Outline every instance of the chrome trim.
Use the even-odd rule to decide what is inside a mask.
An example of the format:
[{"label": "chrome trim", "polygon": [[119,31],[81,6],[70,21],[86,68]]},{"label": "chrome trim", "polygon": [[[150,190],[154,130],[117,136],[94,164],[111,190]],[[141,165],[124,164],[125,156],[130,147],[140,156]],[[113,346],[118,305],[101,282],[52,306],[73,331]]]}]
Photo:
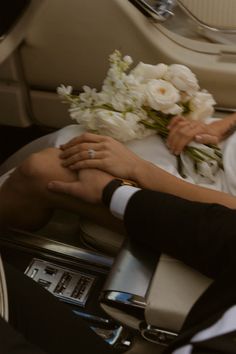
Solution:
[{"label": "chrome trim", "polygon": [[174,15],[173,11],[172,11],[176,4],[176,0],[154,0],[150,1],[154,4],[149,4],[147,0],[133,0],[134,4],[135,3],[144,9],[147,14],[151,16],[154,20],[158,22],[162,22],[166,21],[169,17]]},{"label": "chrome trim", "polygon": [[104,339],[109,345],[113,347],[118,351],[119,351],[123,352],[129,350],[133,342],[133,334],[130,333],[132,332],[127,331],[127,329],[122,326],[117,326],[114,328],[110,330],[99,328],[93,326],[89,327],[98,335]]},{"label": "chrome trim", "polygon": [[140,298],[138,299],[144,299],[147,293],[149,287],[159,259],[159,255],[155,254],[158,253],[139,246],[141,245],[134,244],[133,242],[126,241],[118,254],[115,259],[111,270],[109,273],[103,288],[104,291],[110,291],[118,293],[134,294]]},{"label": "chrome trim", "polygon": [[236,112],[236,108],[230,108],[218,106],[215,106],[215,111],[218,112],[233,113],[235,113]]},{"label": "chrome trim", "polygon": [[72,312],[76,314],[78,316],[84,319],[85,320],[89,320],[87,321],[92,322],[97,325],[103,325],[110,326],[114,325],[113,320],[97,316],[92,314],[77,310],[78,309],[73,309]]},{"label": "chrome trim", "polygon": [[168,346],[178,335],[179,334],[166,330],[157,328],[153,326],[149,325],[144,322],[140,324],[140,330],[142,337],[149,341],[153,343],[159,344],[164,346]]},{"label": "chrome trim", "polygon": [[103,291],[101,295],[100,300],[102,303],[112,305],[116,304],[120,304],[134,308],[145,309],[146,305],[146,303],[145,299],[139,296],[132,294],[122,292],[114,291]]},{"label": "chrome trim", "polygon": [[229,29],[222,27],[212,27],[208,25],[200,20],[194,15],[192,13],[186,6],[182,4],[181,0],[177,0],[177,2],[180,8],[195,22],[200,26],[204,28],[205,29],[216,32],[226,33],[230,34],[234,34],[236,33],[236,29]]},{"label": "chrome trim", "polygon": [[81,261],[96,266],[108,268],[110,269],[113,263],[113,258],[96,252],[77,247],[40,236],[36,234],[29,232],[16,229],[12,229],[7,231],[1,232],[0,241],[4,240],[4,242],[17,245],[23,247],[30,248],[31,251],[38,251],[50,253],[59,257],[66,256],[75,261]]}]

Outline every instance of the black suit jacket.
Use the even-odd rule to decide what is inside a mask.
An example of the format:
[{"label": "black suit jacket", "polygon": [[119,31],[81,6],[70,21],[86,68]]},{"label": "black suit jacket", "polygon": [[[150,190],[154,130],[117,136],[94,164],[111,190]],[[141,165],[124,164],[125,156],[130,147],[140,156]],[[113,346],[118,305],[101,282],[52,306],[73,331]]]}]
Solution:
[{"label": "black suit jacket", "polygon": [[[216,204],[211,204],[188,201],[168,194],[146,190],[141,190],[133,195],[129,201],[125,213],[124,220],[129,236],[146,247],[156,248],[158,252],[162,251],[182,261],[206,275],[214,279],[213,283],[194,305],[185,322],[180,335],[167,352],[172,352],[175,348],[183,346],[190,341],[193,335],[215,323],[227,309],[236,304],[236,211],[227,208]],[[206,341],[195,344],[192,353],[206,354],[211,353],[236,353],[236,331],[225,335],[216,337]]]}]

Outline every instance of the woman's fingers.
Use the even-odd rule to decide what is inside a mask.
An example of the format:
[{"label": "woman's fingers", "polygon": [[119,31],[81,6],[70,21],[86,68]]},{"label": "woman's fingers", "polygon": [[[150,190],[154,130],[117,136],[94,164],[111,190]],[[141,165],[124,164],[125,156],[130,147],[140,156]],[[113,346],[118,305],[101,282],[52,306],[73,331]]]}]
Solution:
[{"label": "woman's fingers", "polygon": [[102,160],[106,155],[107,154],[103,151],[97,151],[92,149],[93,153],[92,157],[91,154],[91,150],[87,150],[81,151],[70,156],[65,159],[63,159],[62,164],[65,167],[69,167],[72,169],[77,169],[79,165],[77,163],[81,161],[83,161]]},{"label": "woman's fingers", "polygon": [[61,154],[60,153],[60,158],[62,159],[66,159],[74,155],[79,153],[81,150],[80,146],[79,145],[75,145],[71,147],[66,148],[68,149],[63,150]]},{"label": "woman's fingers", "polygon": [[190,127],[186,127],[185,132],[184,130],[183,134],[177,143],[175,149],[174,148],[174,153],[175,155],[179,155],[189,143],[193,140],[197,133],[198,134],[202,130],[200,126],[194,126],[196,127],[188,126]]},{"label": "woman's fingers", "polygon": [[176,155],[179,155],[188,144],[193,140],[195,140],[195,136],[199,134],[204,133],[205,128],[205,124],[198,122],[184,121],[186,122],[179,122],[170,132],[169,136],[167,140],[167,146],[169,147],[170,151]]},{"label": "woman's fingers", "polygon": [[186,118],[185,118],[181,116],[177,116],[173,117],[170,121],[169,126],[168,124],[168,128],[170,131],[177,125],[181,122],[183,122],[187,121]]},{"label": "woman's fingers", "polygon": [[73,146],[69,147],[62,151],[61,155],[60,153],[60,158],[65,159],[82,152],[91,150],[91,149],[95,151],[100,150],[101,150],[102,145],[98,143],[81,143]]},{"label": "woman's fingers", "polygon": [[86,159],[78,161],[73,164],[71,164],[69,168],[72,170],[76,170],[87,169],[94,169],[105,170],[105,167],[104,162],[102,159],[98,159],[94,158],[96,159]]},{"label": "woman's fingers", "polygon": [[216,136],[208,134],[197,134],[195,137],[195,141],[199,143],[206,144],[212,144],[217,145],[219,142],[219,138]]},{"label": "woman's fingers", "polygon": [[76,170],[88,168],[93,168],[102,170],[118,177],[132,179],[132,177],[140,160],[137,156],[121,143],[110,137],[87,133],[86,133],[81,136],[74,139],[62,146],[62,151],[60,155],[62,161],[62,165],[71,169]]},{"label": "woman's fingers", "polygon": [[60,146],[61,150],[65,150],[74,146],[75,145],[87,142],[90,143],[97,143],[103,141],[106,137],[104,136],[91,133],[85,133],[81,135],[72,139],[65,144],[63,144]]},{"label": "woman's fingers", "polygon": [[166,142],[168,147],[170,150],[170,151],[174,153],[179,142],[179,141],[183,136],[185,133],[187,127],[188,130],[189,123],[185,121],[180,121],[174,126],[173,126],[169,133],[168,137]]},{"label": "woman's fingers", "polygon": [[76,164],[78,162],[82,160],[99,159],[103,159],[111,149],[111,147],[117,143],[112,139],[108,137],[98,135],[89,133],[85,133],[80,136],[73,139],[66,144],[62,146],[62,151],[59,157],[63,160],[62,165],[65,167],[69,167],[73,169],[78,169],[80,165]]}]

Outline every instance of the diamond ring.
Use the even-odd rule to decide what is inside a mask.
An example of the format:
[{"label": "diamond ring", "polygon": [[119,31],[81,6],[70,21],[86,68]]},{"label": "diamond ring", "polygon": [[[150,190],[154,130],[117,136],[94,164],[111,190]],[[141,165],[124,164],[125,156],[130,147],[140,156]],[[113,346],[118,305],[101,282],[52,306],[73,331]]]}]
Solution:
[{"label": "diamond ring", "polygon": [[96,153],[94,149],[88,149],[88,157],[89,159],[93,159],[95,157],[95,153]]}]

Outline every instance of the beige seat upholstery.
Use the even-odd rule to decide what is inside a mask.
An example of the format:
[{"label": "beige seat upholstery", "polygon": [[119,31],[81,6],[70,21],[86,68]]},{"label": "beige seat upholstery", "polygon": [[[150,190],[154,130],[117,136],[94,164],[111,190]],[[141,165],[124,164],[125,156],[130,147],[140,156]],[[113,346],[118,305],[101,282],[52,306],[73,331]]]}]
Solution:
[{"label": "beige seat upholstery", "polygon": [[[163,328],[172,332],[178,333],[183,323],[186,316],[197,299],[211,283],[210,279],[179,261],[173,258],[163,254],[160,259],[145,296],[145,319],[147,323],[155,328]],[[113,232],[84,219],[80,223],[80,228],[83,240],[87,244],[91,247],[111,255],[117,255],[125,237],[121,234]],[[125,311],[121,311],[107,304],[103,305],[104,309],[115,319],[136,329],[140,327],[141,321]],[[134,260],[126,261],[125,256],[118,267],[120,277],[120,269],[125,268],[123,263],[130,265]],[[131,281],[126,277],[126,271],[128,275],[128,269],[124,270],[124,285]],[[117,274],[111,273],[111,278]],[[125,289],[118,289],[122,292]],[[135,289],[130,289],[131,293]],[[127,294],[127,287],[125,291]],[[113,283],[113,279],[110,281]]]},{"label": "beige seat upholstery", "polygon": [[83,242],[88,246],[92,248],[110,255],[116,255],[120,248],[122,244],[125,236],[120,233],[112,231],[94,223],[94,222],[84,218],[80,218],[80,236]]},{"label": "beige seat upholstery", "polygon": [[186,316],[190,310],[192,306],[204,291],[211,283],[210,279],[179,261],[166,255],[162,255],[151,283],[147,297],[147,305],[145,311],[145,318],[147,323],[156,328],[164,328],[174,332],[178,333],[182,326]]},{"label": "beige seat upholstery", "polygon": [[141,332],[145,338],[160,343],[160,335],[162,339],[162,344],[166,344],[178,334],[188,313],[193,305],[211,283],[211,280],[183,263],[164,254],[159,259],[153,250],[141,250],[135,245],[128,244],[123,246],[115,260],[103,290],[101,298],[101,304],[104,310],[112,317],[123,324]]}]

